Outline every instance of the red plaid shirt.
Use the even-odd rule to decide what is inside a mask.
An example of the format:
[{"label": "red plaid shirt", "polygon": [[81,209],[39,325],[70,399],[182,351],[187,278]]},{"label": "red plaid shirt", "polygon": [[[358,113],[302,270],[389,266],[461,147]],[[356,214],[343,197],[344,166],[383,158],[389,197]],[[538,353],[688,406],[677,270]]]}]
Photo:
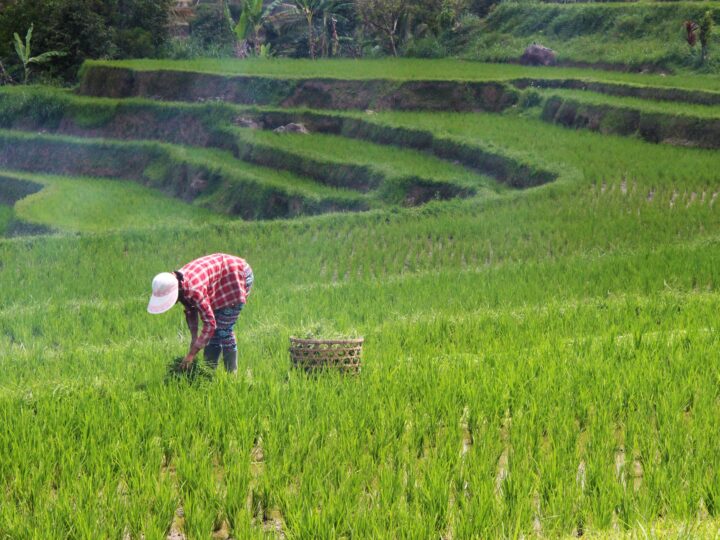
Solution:
[{"label": "red plaid shirt", "polygon": [[197,259],[187,264],[179,270],[183,277],[181,289],[187,323],[192,334],[197,336],[198,324],[198,312],[203,322],[203,329],[196,343],[199,348],[205,347],[212,337],[216,329],[215,310],[246,303],[248,292],[246,288],[246,278],[251,271],[249,266],[242,258],[219,253]]}]

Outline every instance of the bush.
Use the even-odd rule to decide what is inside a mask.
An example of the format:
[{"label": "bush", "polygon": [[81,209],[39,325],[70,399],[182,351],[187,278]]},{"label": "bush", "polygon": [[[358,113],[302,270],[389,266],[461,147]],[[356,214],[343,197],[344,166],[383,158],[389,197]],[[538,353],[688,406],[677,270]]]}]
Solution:
[{"label": "bush", "polygon": [[196,40],[191,37],[188,39],[171,39],[166,45],[163,51],[163,57],[175,60],[182,60],[200,58],[223,58],[232,55],[232,49],[226,45],[222,46],[215,44],[206,45],[200,40]]},{"label": "bush", "polygon": [[469,6],[471,12],[482,17],[486,16],[495,5],[499,3],[499,0],[471,0]]},{"label": "bush", "polygon": [[699,39],[701,43],[701,55],[704,62],[707,59],[710,39],[713,27],[713,19],[712,12],[708,9],[705,13],[700,23],[699,35]]},{"label": "bush", "polygon": [[642,37],[646,34],[645,30],[648,25],[643,14],[639,13],[627,13],[618,17],[614,26],[613,33],[619,38],[638,38]]},{"label": "bush", "polygon": [[[657,69],[700,68],[704,71],[713,72],[717,69],[710,54],[702,64],[700,51],[691,54],[682,25],[687,20],[717,24],[720,20],[720,11],[714,10],[705,18],[707,7],[713,5],[700,2],[649,3],[633,2],[611,5],[599,2],[556,4],[537,2],[503,2],[490,11],[483,27],[476,30],[468,45],[459,54],[468,58],[497,61],[518,57],[526,46],[534,41],[557,50],[564,61],[589,63],[612,64],[632,69]],[[708,34],[708,51],[720,41],[717,36]]]},{"label": "bush", "polygon": [[447,56],[447,50],[443,44],[438,39],[432,36],[409,40],[402,51],[404,56],[420,58],[441,58]]},{"label": "bush", "polygon": [[520,94],[520,98],[518,104],[520,108],[525,109],[535,107],[541,105],[542,101],[542,97],[540,93],[531,89],[529,89],[524,91]]},{"label": "bush", "polygon": [[157,50],[152,35],[148,30],[141,28],[131,28],[133,29],[122,30],[117,33],[117,47],[120,52],[119,55],[126,58],[146,58],[156,56]]},{"label": "bush", "polygon": [[195,18],[190,25],[190,39],[197,46],[212,49],[232,48],[235,42],[235,37],[222,7],[218,5],[200,5]]},{"label": "bush", "polygon": [[47,2],[38,2],[34,0],[6,0],[0,15],[0,61],[17,74],[18,62],[11,45],[14,32],[24,35],[30,25],[34,23],[33,49],[37,51],[57,50],[65,53],[64,57],[55,59],[38,70],[38,77],[44,80],[52,78],[65,82],[75,82],[80,64],[86,59],[145,57],[155,57],[159,55],[169,37],[168,24],[169,10],[172,0],[51,0]]},{"label": "bush", "polygon": [[164,56],[172,59],[215,58],[232,56],[234,51],[235,37],[222,7],[218,5],[200,5],[193,20],[190,25],[190,36],[186,39],[172,39],[168,41],[163,51]]}]

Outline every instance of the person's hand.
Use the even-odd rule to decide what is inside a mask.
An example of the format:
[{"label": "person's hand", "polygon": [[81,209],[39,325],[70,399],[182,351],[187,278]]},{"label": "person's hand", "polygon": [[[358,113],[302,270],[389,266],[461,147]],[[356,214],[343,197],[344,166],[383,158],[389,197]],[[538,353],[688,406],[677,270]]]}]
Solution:
[{"label": "person's hand", "polygon": [[187,371],[191,368],[194,361],[194,356],[189,354],[188,354],[181,363],[180,366],[183,371]]}]

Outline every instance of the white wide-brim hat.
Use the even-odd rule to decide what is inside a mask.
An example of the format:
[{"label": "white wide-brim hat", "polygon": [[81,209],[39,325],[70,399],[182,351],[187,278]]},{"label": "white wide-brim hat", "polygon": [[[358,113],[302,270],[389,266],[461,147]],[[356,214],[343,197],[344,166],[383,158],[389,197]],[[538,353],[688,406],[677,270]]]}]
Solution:
[{"label": "white wide-brim hat", "polygon": [[168,272],[159,274],[153,279],[152,286],[152,295],[147,308],[147,311],[152,314],[161,314],[171,309],[177,301],[179,292],[178,280],[174,274]]}]

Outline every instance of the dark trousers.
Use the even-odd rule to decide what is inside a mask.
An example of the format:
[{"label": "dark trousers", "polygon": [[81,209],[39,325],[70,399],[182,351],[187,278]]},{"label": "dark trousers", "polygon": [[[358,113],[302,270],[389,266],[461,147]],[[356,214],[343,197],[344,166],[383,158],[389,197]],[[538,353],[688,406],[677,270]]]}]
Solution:
[{"label": "dark trousers", "polygon": [[237,371],[237,345],[234,330],[238,317],[245,304],[239,304],[239,305],[221,309],[214,312],[217,326],[214,334],[210,341],[204,350],[205,361],[214,369],[218,366],[220,354],[222,352],[224,365],[227,371],[233,373]]}]

